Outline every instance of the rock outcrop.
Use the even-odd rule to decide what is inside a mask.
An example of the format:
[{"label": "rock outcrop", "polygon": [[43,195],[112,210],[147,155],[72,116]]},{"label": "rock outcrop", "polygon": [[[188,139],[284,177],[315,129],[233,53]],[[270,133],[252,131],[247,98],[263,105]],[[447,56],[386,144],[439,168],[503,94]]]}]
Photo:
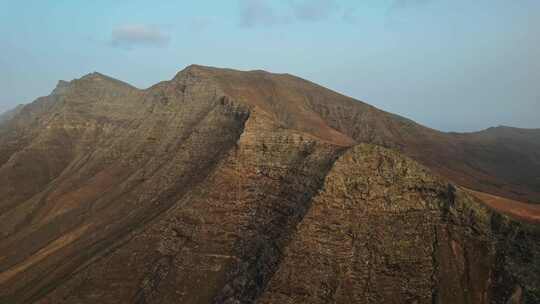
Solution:
[{"label": "rock outcrop", "polygon": [[[522,225],[489,211],[462,191],[434,177],[424,168],[392,151],[369,145],[359,145],[346,152],[334,165],[327,176],[322,190],[314,199],[311,208],[298,228],[295,237],[285,250],[280,267],[258,303],[502,303],[535,303],[538,299],[538,264],[530,260],[538,256],[539,227]],[[534,268],[525,274],[521,271],[528,267]],[[523,293],[524,284],[528,284],[527,292]]]}]

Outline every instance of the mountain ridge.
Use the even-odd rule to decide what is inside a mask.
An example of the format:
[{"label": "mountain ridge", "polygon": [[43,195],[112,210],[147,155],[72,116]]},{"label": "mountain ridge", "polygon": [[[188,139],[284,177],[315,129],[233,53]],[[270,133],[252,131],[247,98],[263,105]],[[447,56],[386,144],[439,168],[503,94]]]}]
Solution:
[{"label": "mountain ridge", "polygon": [[[173,80],[178,74],[191,69],[206,69],[219,71],[220,70],[225,70],[237,72],[252,73],[261,73],[271,75],[278,75],[292,77],[321,87],[327,90],[332,90],[321,86],[316,83],[289,73],[277,73],[262,69],[248,70],[242,70],[230,68],[224,68],[194,64],[190,64],[176,74],[171,80]],[[129,83],[103,73],[95,71],[95,72],[88,73],[81,76],[70,81],[62,80],[58,80],[58,83],[55,88],[63,87],[70,84],[73,80],[91,79],[96,76],[100,76],[111,81],[121,83],[138,90],[145,91],[149,90],[153,87],[165,82],[169,82],[167,80],[159,82],[142,89],[135,86]],[[445,131],[420,124],[423,127],[443,133],[457,135],[461,135],[491,131],[502,130],[517,130],[535,132],[540,130],[540,128],[526,128],[507,125],[500,125],[487,127],[483,129],[470,131]],[[0,113],[1,116],[17,108],[21,108],[29,104],[22,103],[11,109],[8,109]],[[354,100],[358,102],[366,103],[365,102],[343,94],[336,91],[332,92]],[[418,124],[417,122],[404,116],[393,114],[402,118]],[[376,108],[381,111],[391,113],[386,110]],[[54,95],[54,90],[50,93]]]},{"label": "mountain ridge", "polygon": [[[142,91],[98,74],[61,84],[58,91],[27,106],[0,131],[0,303],[535,303],[539,298],[540,233],[536,224],[492,211],[448,180],[432,173],[433,164],[418,143],[430,143],[443,135],[396,116],[289,75],[209,69],[194,66],[180,72],[172,80],[164,81]],[[432,167],[417,163],[409,154],[422,160]]]},{"label": "mountain ridge", "polygon": [[63,86],[63,90],[88,81],[99,88],[100,80],[104,80],[108,87],[102,86],[101,90],[115,90],[121,88],[125,94],[141,95],[150,94],[160,86],[167,87],[171,90],[180,90],[175,83],[179,78],[188,77],[204,78],[211,83],[215,94],[223,94],[233,100],[258,108],[274,118],[285,127],[297,130],[343,146],[348,146],[363,142],[373,143],[398,150],[429,167],[435,172],[468,188],[526,202],[540,203],[540,181],[535,180],[540,164],[540,129],[525,129],[501,127],[466,133],[442,132],[419,124],[407,118],[384,111],[358,100],[327,89],[310,81],[288,74],[276,74],[261,70],[247,71],[209,67],[200,65],[190,65],[179,72],[171,79],[142,90],[108,76],[96,72],[88,74]]}]

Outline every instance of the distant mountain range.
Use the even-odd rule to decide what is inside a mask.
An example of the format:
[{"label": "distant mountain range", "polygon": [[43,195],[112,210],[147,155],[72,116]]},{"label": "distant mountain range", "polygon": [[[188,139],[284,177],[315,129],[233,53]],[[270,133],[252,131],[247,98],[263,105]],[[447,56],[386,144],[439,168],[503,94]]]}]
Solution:
[{"label": "distant mountain range", "polygon": [[143,90],[96,72],[69,82],[61,81],[51,94],[0,116],[0,303],[481,303],[540,303],[540,208],[540,154],[540,130],[499,127],[472,133],[443,133],[291,75],[254,71],[247,72],[192,65],[170,79]]}]

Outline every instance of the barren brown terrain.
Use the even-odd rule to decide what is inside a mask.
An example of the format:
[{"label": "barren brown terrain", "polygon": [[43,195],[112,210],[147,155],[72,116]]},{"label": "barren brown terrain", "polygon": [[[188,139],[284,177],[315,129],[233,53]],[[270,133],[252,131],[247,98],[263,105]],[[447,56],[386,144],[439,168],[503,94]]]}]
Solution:
[{"label": "barren brown terrain", "polygon": [[486,205],[500,213],[505,214],[520,220],[538,224],[540,221],[540,205],[531,204],[520,202],[486,193],[476,191],[468,189],[465,190],[472,194],[479,199],[486,204]]},{"label": "barren brown terrain", "polygon": [[0,123],[0,303],[403,303],[540,303],[540,236],[535,203],[540,203],[540,131],[500,127],[474,133],[443,133],[337,93],[294,76],[257,71],[246,72],[191,65],[173,78],[143,90],[96,72],[68,82],[61,81],[51,94],[21,108]]}]

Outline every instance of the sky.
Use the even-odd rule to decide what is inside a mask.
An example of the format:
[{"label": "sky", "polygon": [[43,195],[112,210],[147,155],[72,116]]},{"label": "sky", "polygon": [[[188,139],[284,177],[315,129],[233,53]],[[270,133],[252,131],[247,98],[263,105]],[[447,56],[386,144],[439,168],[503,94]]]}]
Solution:
[{"label": "sky", "polygon": [[465,132],[501,125],[529,128],[540,128],[540,0],[243,0],[213,1],[67,0],[0,0],[0,112],[50,93],[59,79],[70,80],[97,71],[144,89],[162,80],[170,79],[187,65],[197,64],[246,70],[262,69],[278,73],[291,73],[391,112],[405,116],[427,126],[441,130]]}]

